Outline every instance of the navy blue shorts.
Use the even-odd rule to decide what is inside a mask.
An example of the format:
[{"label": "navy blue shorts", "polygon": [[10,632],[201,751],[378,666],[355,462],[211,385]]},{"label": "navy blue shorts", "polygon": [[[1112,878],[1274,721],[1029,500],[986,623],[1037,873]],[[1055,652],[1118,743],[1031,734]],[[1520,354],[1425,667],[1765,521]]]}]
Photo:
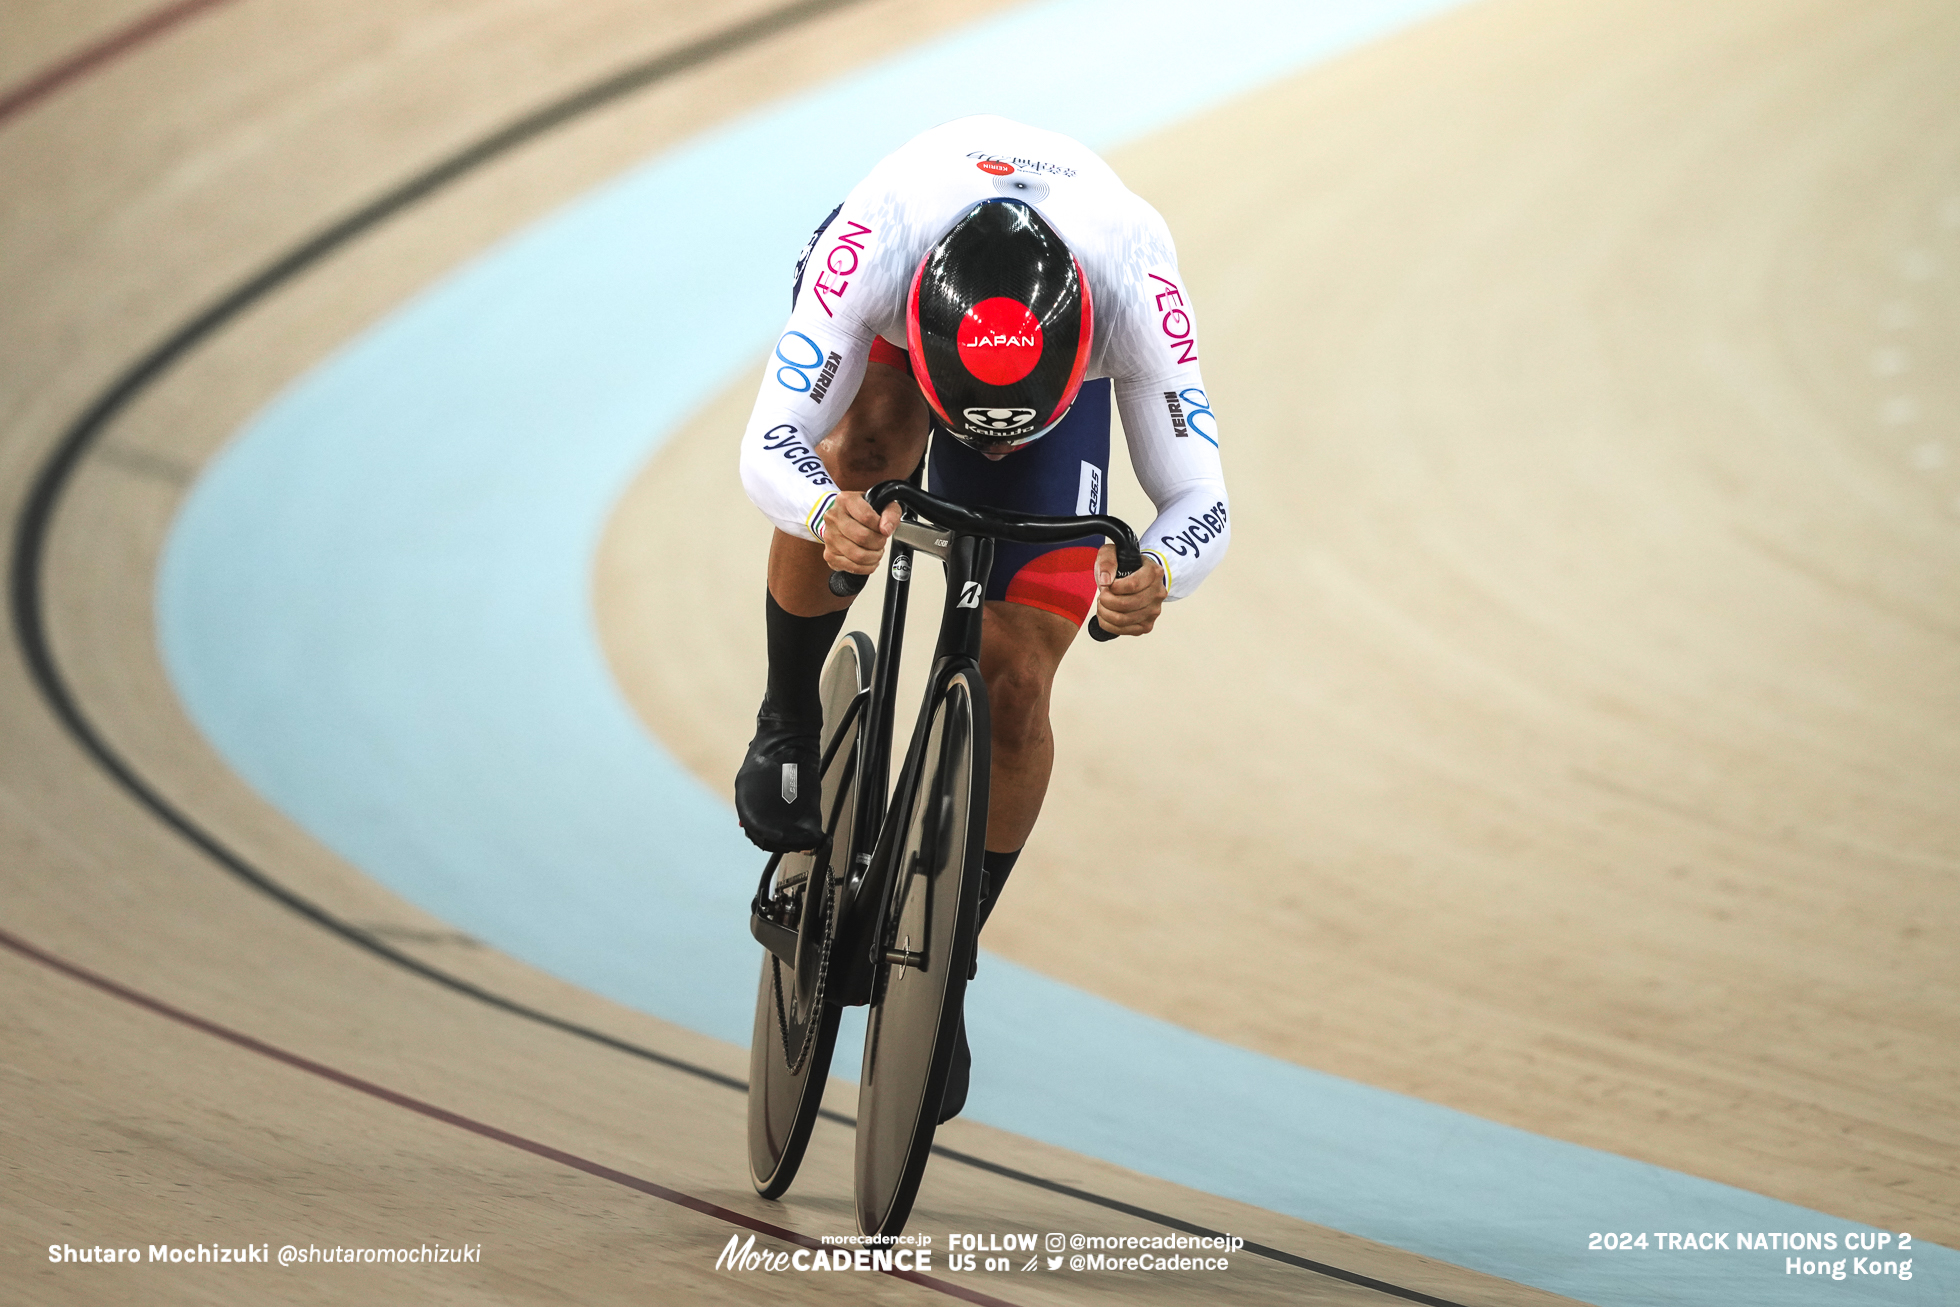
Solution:
[{"label": "navy blue shorts", "polygon": [[[960,503],[993,507],[1025,514],[1078,515],[1106,512],[1111,422],[1111,381],[1105,378],[1084,382],[1075,401],[1060,423],[1038,440],[994,461],[986,458],[935,426],[929,454],[927,488],[933,493]],[[1050,611],[1081,625],[1095,603],[1094,564],[1102,539],[1092,536],[1059,544],[1031,545],[999,540],[985,597]]]}]

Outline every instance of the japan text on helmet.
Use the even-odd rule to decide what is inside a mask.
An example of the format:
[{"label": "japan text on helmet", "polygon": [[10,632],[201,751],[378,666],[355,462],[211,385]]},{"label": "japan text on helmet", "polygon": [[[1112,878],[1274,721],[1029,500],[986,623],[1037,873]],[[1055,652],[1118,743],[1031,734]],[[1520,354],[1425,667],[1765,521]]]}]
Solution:
[{"label": "japan text on helmet", "polygon": [[1016,199],[996,199],[974,204],[924,256],[913,280],[908,301],[907,328],[914,373],[937,419],[956,437],[982,452],[998,452],[1024,445],[1046,433],[1066,413],[1080,388],[1090,353],[1093,321],[1090,291],[1080,265],[1061,238],[1033,207]]}]

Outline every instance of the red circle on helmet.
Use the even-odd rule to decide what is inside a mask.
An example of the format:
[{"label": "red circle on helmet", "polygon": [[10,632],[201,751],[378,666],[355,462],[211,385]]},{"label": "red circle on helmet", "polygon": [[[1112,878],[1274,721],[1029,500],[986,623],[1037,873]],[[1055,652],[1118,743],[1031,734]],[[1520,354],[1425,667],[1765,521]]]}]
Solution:
[{"label": "red circle on helmet", "polygon": [[1042,326],[1027,305],[1013,298],[998,296],[975,303],[961,319],[956,340],[960,361],[974,377],[990,385],[1007,386],[1027,376],[1041,359],[1043,343]]}]

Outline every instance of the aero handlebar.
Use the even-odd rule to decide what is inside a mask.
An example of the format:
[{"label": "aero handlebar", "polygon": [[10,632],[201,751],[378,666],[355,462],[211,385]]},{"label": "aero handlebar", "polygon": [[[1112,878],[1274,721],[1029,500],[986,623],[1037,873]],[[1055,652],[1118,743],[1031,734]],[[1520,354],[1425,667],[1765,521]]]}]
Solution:
[{"label": "aero handlebar", "polygon": [[[875,485],[865,499],[878,512],[895,501],[936,525],[962,533],[1026,543],[1060,543],[1093,534],[1104,535],[1115,547],[1118,577],[1130,575],[1142,566],[1138,538],[1126,523],[1108,515],[1060,516],[1013,514],[989,507],[961,505],[942,499],[904,481],[886,480]],[[869,579],[866,575],[833,570],[828,587],[838,598],[859,594]],[[1092,615],[1088,624],[1089,635],[1099,641],[1114,639]]]}]

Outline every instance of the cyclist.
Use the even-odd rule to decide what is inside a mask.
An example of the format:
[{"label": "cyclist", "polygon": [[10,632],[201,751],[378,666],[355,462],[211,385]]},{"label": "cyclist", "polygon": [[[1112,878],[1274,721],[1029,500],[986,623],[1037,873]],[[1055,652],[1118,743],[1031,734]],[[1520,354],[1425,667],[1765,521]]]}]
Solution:
[{"label": "cyclist", "polygon": [[[850,604],[827,589],[832,569],[869,575],[899,519],[898,505],[874,513],[863,493],[880,480],[910,475],[931,441],[926,485],[941,497],[1032,514],[1105,512],[1112,395],[1138,479],[1158,511],[1142,539],[1145,567],[1116,579],[1113,548],[1088,541],[1039,547],[1000,541],[984,601],[982,669],[992,712],[992,770],[980,919],[983,925],[1035,823],[1054,763],[1048,711],[1054,672],[1092,607],[1109,633],[1140,636],[1152,630],[1165,600],[1189,596],[1224,555],[1231,531],[1213,416],[1200,373],[1195,321],[1166,224],[1097,156],[1070,138],[994,116],[971,116],[927,130],[881,161],[810,237],[797,264],[790,318],[767,364],[740,453],[746,492],[775,526],[767,568],[768,685],[735,787],[738,817],[749,839],[766,851],[806,851],[823,839],[819,801],[820,671]],[[963,1028],[941,1120],[957,1114],[965,1100],[971,1058]]]}]

